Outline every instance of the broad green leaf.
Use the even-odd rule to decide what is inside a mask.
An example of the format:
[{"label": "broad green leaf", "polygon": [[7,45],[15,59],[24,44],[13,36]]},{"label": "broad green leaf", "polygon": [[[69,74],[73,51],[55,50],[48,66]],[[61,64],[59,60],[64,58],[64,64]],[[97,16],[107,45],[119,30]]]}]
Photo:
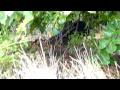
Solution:
[{"label": "broad green leaf", "polygon": [[117,50],[120,50],[120,45],[115,45],[117,46]]},{"label": "broad green leaf", "polygon": [[114,25],[111,23],[109,23],[106,27],[106,31],[111,31],[115,29]]},{"label": "broad green leaf", "polygon": [[65,21],[65,19],[62,19],[58,21],[60,23],[58,24],[63,24]]},{"label": "broad green leaf", "polygon": [[111,31],[105,31],[104,33],[104,37],[111,37],[113,34],[113,32]]},{"label": "broad green leaf", "polygon": [[107,52],[111,54],[116,51],[117,48],[115,44],[111,43],[110,43],[106,49]]},{"label": "broad green leaf", "polygon": [[106,39],[103,39],[99,41],[99,48],[102,49],[106,47],[107,47],[108,43],[109,45],[110,40]]},{"label": "broad green leaf", "polygon": [[112,43],[116,44],[120,44],[120,39],[118,38],[116,39],[112,39]]},{"label": "broad green leaf", "polygon": [[6,22],[7,17],[4,12],[5,11],[0,11],[0,23],[5,25],[5,20]]},{"label": "broad green leaf", "polygon": [[119,36],[120,34],[120,27],[116,32]]},{"label": "broad green leaf", "polygon": [[24,11],[23,14],[25,17],[25,19],[26,23],[31,22],[29,21],[33,20],[34,17],[33,16],[32,11]]},{"label": "broad green leaf", "polygon": [[103,65],[107,65],[110,64],[110,57],[108,53],[104,50],[103,51],[102,50],[100,54],[101,60]]}]

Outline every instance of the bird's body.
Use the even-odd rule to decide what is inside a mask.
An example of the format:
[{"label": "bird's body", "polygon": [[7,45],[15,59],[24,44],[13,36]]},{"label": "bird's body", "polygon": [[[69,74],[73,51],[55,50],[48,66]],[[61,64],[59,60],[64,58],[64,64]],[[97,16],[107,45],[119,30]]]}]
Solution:
[{"label": "bird's body", "polygon": [[56,49],[56,52],[60,51],[58,52],[60,53],[65,53],[63,52],[67,49],[64,48],[67,48],[68,43],[69,39],[69,36],[73,34],[75,32],[80,34],[84,34],[87,32],[85,31],[86,23],[83,21],[78,21],[80,20],[74,22],[70,22],[72,21],[66,23],[64,26],[63,30],[60,30],[62,31],[58,34],[52,37],[48,40],[49,44]]},{"label": "bird's body", "polygon": [[49,39],[50,44],[55,45],[57,44],[55,43],[60,43],[64,45],[65,45],[69,44],[67,43],[69,39],[69,36],[73,34],[75,32],[79,33],[79,34],[83,33],[82,34],[86,33],[85,26],[86,28],[86,25],[84,21],[76,21],[72,23],[71,21],[69,22],[67,22],[67,25],[66,23],[63,29],[60,33],[54,36]]}]

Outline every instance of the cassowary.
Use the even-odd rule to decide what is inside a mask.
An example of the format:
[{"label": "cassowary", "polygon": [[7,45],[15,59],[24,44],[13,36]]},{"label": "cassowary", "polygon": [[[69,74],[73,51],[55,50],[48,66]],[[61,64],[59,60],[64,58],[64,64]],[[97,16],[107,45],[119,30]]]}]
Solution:
[{"label": "cassowary", "polygon": [[86,27],[86,23],[83,21],[78,21],[80,20],[74,22],[70,21],[66,23],[65,24],[63,29],[59,34],[54,36],[49,39],[50,44],[55,46],[59,44],[60,46],[60,44],[65,45],[69,44],[68,43],[69,35],[71,35],[75,32],[79,33],[80,34],[87,34],[86,30],[87,32]]},{"label": "cassowary", "polygon": [[69,56],[68,52],[69,53],[68,51],[67,53],[68,47],[67,48],[68,43],[70,34],[71,35],[75,32],[80,34],[84,34],[82,35],[86,34],[86,23],[84,21],[80,21],[78,20],[74,22],[70,21],[71,22],[66,22],[64,26],[62,31],[60,31],[60,33],[52,37],[48,40],[48,46],[53,48],[54,49],[54,53],[55,53],[59,56],[60,54],[60,56],[64,54],[65,55]]}]

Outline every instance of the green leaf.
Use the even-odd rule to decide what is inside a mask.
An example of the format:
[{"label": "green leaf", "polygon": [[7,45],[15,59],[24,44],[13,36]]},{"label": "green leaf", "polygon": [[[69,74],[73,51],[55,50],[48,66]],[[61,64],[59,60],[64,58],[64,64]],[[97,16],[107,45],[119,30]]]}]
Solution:
[{"label": "green leaf", "polygon": [[120,45],[115,45],[117,46],[117,50],[120,50]]},{"label": "green leaf", "polygon": [[116,30],[111,31],[113,32],[113,36],[118,35],[120,35],[120,30],[114,29]]},{"label": "green leaf", "polygon": [[118,38],[116,39],[112,39],[112,42],[115,44],[120,44],[120,39]]},{"label": "green leaf", "polygon": [[106,31],[110,31],[114,29],[113,28],[109,23],[106,27]]},{"label": "green leaf", "polygon": [[111,54],[117,50],[117,48],[115,44],[111,43],[110,43],[106,49],[107,52]]},{"label": "green leaf", "polygon": [[23,14],[25,17],[25,19],[27,23],[31,21],[32,19],[33,21],[34,16],[33,18],[33,14],[32,11],[24,11]]},{"label": "green leaf", "polygon": [[103,39],[99,41],[99,48],[102,49],[106,47],[107,47],[108,43],[109,45],[110,40],[108,39],[109,40],[105,39]]},{"label": "green leaf", "polygon": [[105,31],[104,33],[104,37],[111,37],[113,34],[113,32],[111,31]]},{"label": "green leaf", "polygon": [[6,22],[7,17],[4,12],[5,11],[0,11],[0,23],[5,25],[5,20]]},{"label": "green leaf", "polygon": [[65,19],[62,19],[58,21],[60,23],[58,24],[63,24],[65,21]]},{"label": "green leaf", "polygon": [[119,36],[120,34],[120,30],[119,28],[116,32]]},{"label": "green leaf", "polygon": [[0,56],[1,58],[4,54],[3,50],[1,48],[0,50]]},{"label": "green leaf", "polygon": [[110,57],[108,53],[104,50],[102,50],[100,54],[100,57],[103,65],[107,65],[110,64]]}]

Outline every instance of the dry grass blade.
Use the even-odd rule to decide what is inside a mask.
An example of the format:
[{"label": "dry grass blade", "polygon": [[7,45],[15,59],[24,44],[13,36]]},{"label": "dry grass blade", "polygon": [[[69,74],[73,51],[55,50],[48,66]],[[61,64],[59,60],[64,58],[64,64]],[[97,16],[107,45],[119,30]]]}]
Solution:
[{"label": "dry grass blade", "polygon": [[[48,58],[46,55],[43,49],[43,47],[40,39],[39,37],[40,47],[41,53],[37,52],[35,53],[35,57],[34,55],[32,59],[32,54],[29,54],[25,52],[22,46],[23,45],[20,45],[21,49],[21,54],[19,57],[20,61],[18,66],[18,64],[14,63],[13,66],[12,71],[11,69],[7,71],[6,72],[6,73],[0,75],[0,78],[6,78],[23,79],[108,79],[106,78],[112,79],[116,77],[111,74],[109,67],[107,69],[109,70],[103,71],[103,70],[101,67],[101,66],[98,61],[98,57],[99,58],[96,54],[96,56],[92,53],[92,49],[88,52],[84,44],[84,51],[80,51],[82,50],[78,48],[77,49],[75,48],[77,58],[70,56],[69,56],[71,60],[69,64],[67,61],[64,57],[62,59],[61,57],[59,58],[54,55],[54,52],[52,48],[50,48],[49,54]],[[119,77],[119,72],[116,68],[117,72],[117,77]],[[10,76],[10,71],[14,72],[12,76]],[[49,65],[48,65],[47,61],[48,62],[49,60]],[[0,71],[1,74],[3,72],[1,71]],[[18,67],[19,66],[19,69]]]}]

